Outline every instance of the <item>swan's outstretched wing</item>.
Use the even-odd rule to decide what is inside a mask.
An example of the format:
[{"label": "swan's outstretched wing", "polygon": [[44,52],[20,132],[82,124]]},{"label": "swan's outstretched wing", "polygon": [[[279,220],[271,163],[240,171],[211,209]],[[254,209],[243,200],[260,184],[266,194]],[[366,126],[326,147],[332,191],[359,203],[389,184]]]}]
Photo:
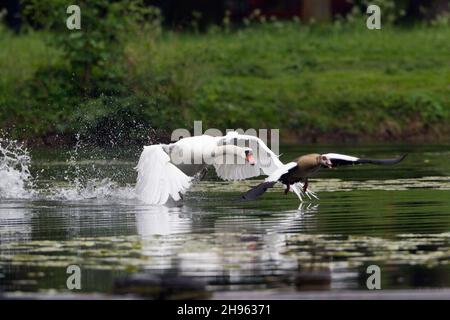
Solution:
[{"label": "swan's outstretched wing", "polygon": [[170,197],[176,201],[180,200],[180,193],[185,193],[191,184],[191,178],[186,175],[172,163],[170,163],[170,158],[167,153],[163,150],[162,145],[153,145],[149,146],[145,146],[138,163],[136,169],[138,173],[137,181],[135,189],[139,199],[149,204],[165,204]]},{"label": "swan's outstretched wing", "polygon": [[240,164],[233,161],[228,162],[224,161],[225,162],[215,163],[214,166],[217,174],[221,179],[226,180],[234,180],[232,181],[240,180],[244,180],[253,177],[260,176],[260,168],[258,164],[253,165],[253,166],[248,163],[244,163]]},{"label": "swan's outstretched wing", "polygon": [[256,161],[256,165],[252,166],[247,163],[239,164],[235,164],[215,165],[218,176],[226,180],[240,180],[258,176],[262,174],[269,175],[276,171],[279,168],[283,166],[283,164],[275,153],[269,149],[265,143],[260,138],[253,136],[240,134],[237,132],[229,132],[226,136],[220,137],[217,140],[218,145],[227,144],[234,144],[241,147],[245,147],[247,146],[253,150],[253,155]]},{"label": "swan's outstretched wing", "polygon": [[387,159],[369,159],[359,158],[351,156],[340,154],[333,153],[323,154],[325,156],[331,161],[333,167],[349,165],[366,164],[373,164],[386,165],[395,164],[400,162],[407,156],[405,155],[397,158]]}]

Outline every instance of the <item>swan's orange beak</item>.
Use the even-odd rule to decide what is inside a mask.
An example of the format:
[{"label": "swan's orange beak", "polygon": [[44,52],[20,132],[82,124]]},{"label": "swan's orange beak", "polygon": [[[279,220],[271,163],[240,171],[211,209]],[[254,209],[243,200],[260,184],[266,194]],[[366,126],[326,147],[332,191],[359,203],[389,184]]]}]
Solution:
[{"label": "swan's orange beak", "polygon": [[251,166],[252,164],[252,166],[256,164],[256,162],[254,158],[252,153],[248,153],[246,157],[246,161],[248,161]]}]

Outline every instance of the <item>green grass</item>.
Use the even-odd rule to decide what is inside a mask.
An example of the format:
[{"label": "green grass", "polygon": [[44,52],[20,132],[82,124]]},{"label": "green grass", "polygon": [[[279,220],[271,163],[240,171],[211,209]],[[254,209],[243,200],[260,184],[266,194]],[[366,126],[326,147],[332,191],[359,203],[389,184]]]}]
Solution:
[{"label": "green grass", "polygon": [[38,108],[30,109],[34,97],[25,97],[23,94],[23,89],[28,83],[35,82],[36,72],[42,68],[47,68],[58,65],[62,63],[61,54],[54,48],[47,45],[46,40],[50,35],[43,33],[32,32],[26,35],[18,36],[6,30],[0,26],[0,124],[2,129],[18,128],[16,135],[20,138],[28,138],[35,134],[42,135],[46,134],[47,127],[39,130],[39,124],[47,122],[51,118],[51,114],[46,109],[47,105],[42,105]]},{"label": "green grass", "polygon": [[47,46],[44,40],[47,35],[42,33],[31,33],[25,36],[18,36],[4,29],[0,26],[0,71],[1,69],[0,86],[2,96],[12,93],[16,87],[25,81],[32,78],[36,70],[42,67],[49,66],[57,62],[59,58],[55,49]]},{"label": "green grass", "polygon": [[[140,36],[131,37],[126,52],[124,80],[121,84],[127,93],[113,103],[95,99],[88,103],[81,102],[65,111],[58,118],[46,123],[46,106],[35,105],[39,112],[33,112],[47,125],[35,130],[26,127],[20,131],[22,136],[41,135],[55,131],[55,120],[64,122],[57,128],[62,134],[77,131],[76,118],[80,113],[88,119],[88,124],[104,124],[114,118],[112,128],[124,112],[144,125],[168,130],[178,127],[191,127],[194,120],[204,120],[204,127],[227,128],[281,128],[283,133],[304,140],[338,140],[344,138],[370,140],[400,140],[427,137],[444,140],[449,138],[447,124],[450,119],[450,27],[418,27],[407,29],[386,27],[380,31],[371,31],[361,27],[308,26],[291,23],[275,23],[228,32],[219,31],[202,34],[165,32],[157,39]],[[0,88],[1,96],[11,97],[18,85],[31,78],[36,70],[63,62],[55,50],[44,45],[44,35],[38,33],[17,37],[1,31],[0,46],[9,48],[0,52],[0,69],[2,73]],[[0,119],[9,125],[16,121],[2,114]],[[27,120],[26,116],[16,113],[17,119]]]}]

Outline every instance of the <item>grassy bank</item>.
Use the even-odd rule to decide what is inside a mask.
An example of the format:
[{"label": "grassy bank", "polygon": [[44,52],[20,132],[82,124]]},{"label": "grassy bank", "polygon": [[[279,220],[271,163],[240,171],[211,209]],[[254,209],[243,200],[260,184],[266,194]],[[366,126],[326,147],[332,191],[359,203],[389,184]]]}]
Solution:
[{"label": "grassy bank", "polygon": [[450,27],[385,28],[380,31],[370,31],[364,28],[307,26],[290,23],[284,24],[274,23],[231,32],[218,31],[201,34],[184,34],[164,32],[157,37],[144,35],[129,37],[120,77],[105,79],[89,95],[81,94],[71,83],[70,73],[60,53],[53,48],[45,45],[44,38],[50,36],[39,32],[16,37],[0,30],[0,60],[1,79],[0,86],[0,117],[1,127],[10,131],[12,135],[22,139],[41,138],[49,143],[80,131],[98,137],[100,141],[108,144],[110,140],[128,143],[146,138],[150,132],[149,128],[169,130],[180,127],[191,128],[194,120],[204,120],[203,128],[281,128],[283,137],[301,141],[399,141],[448,140],[450,113]]}]

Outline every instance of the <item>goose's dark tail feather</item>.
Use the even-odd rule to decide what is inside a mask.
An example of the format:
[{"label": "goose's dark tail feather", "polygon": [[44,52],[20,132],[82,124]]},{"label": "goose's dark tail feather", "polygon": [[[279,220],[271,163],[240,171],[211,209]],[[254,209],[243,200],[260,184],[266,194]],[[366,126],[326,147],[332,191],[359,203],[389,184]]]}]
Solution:
[{"label": "goose's dark tail feather", "polygon": [[276,181],[274,182],[270,181],[272,182],[264,182],[254,187],[242,195],[241,196],[240,200],[254,200],[258,198],[267,191],[267,189],[272,187],[275,185]]}]

